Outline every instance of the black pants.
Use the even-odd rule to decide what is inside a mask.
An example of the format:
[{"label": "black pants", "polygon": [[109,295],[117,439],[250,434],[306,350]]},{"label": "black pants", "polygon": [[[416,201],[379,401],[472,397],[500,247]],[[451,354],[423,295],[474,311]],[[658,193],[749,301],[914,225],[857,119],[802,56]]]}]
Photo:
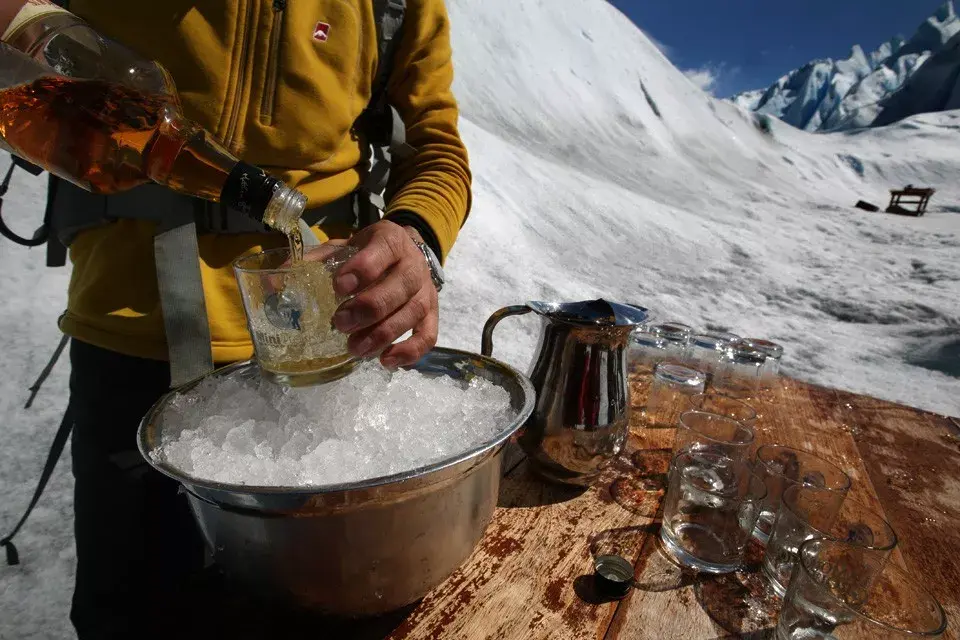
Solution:
[{"label": "black pants", "polygon": [[186,582],[203,568],[204,555],[202,539],[191,517],[185,497],[178,493],[178,484],[148,466],[137,451],[136,434],[141,419],[169,386],[169,368],[166,363],[129,357],[73,340],[71,346],[70,401],[73,413],[72,459],[75,482],[75,534],[78,562],[71,618],[80,640],[151,638],[163,633],[159,629]]}]

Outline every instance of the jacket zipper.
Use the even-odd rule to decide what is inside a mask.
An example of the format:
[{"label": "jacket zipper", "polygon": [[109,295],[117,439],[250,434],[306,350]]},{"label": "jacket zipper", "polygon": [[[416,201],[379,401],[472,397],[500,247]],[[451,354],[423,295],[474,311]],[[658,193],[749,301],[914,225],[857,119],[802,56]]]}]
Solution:
[{"label": "jacket zipper", "polygon": [[242,45],[241,49],[237,80],[231,112],[224,138],[225,147],[232,149],[240,114],[240,105],[244,94],[245,78],[248,61],[250,45],[251,25],[253,10],[257,0],[246,0],[242,29],[240,36]]},{"label": "jacket zipper", "polygon": [[273,20],[271,28],[271,34],[266,81],[260,109],[261,123],[271,125],[273,121],[279,70],[279,51],[283,27],[283,14],[288,0],[273,0]]}]

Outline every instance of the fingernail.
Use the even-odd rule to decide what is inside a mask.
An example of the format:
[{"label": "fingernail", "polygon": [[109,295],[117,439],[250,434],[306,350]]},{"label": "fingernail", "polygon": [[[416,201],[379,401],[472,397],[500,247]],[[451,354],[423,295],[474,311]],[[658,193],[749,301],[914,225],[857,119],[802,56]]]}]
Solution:
[{"label": "fingernail", "polygon": [[357,324],[357,320],[354,313],[348,310],[343,310],[335,312],[333,319],[334,326],[341,332],[350,332]]},{"label": "fingernail", "polygon": [[359,284],[359,280],[355,274],[350,273],[337,277],[335,284],[338,291],[341,295],[348,295],[354,292],[357,288]]},{"label": "fingernail", "polygon": [[394,357],[387,357],[382,360],[382,364],[384,368],[389,369],[396,369],[398,364],[398,359]]}]

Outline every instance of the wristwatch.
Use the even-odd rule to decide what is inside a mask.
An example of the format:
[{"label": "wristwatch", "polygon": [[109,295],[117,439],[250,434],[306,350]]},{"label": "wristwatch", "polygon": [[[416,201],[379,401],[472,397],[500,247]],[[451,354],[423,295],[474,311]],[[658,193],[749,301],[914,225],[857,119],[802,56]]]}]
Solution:
[{"label": "wristwatch", "polygon": [[444,274],[440,261],[432,249],[425,243],[415,241],[415,243],[423,254],[425,258],[431,274],[431,278],[438,292],[441,290],[445,281]]}]

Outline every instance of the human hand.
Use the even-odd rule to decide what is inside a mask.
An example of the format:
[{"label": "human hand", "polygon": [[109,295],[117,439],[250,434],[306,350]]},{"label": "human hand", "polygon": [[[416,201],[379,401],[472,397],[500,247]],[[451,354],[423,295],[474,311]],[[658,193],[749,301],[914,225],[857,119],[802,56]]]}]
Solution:
[{"label": "human hand", "polygon": [[[335,328],[349,335],[348,348],[356,357],[366,357],[381,351],[380,363],[388,368],[413,364],[435,346],[438,333],[438,296],[425,257],[415,243],[423,240],[415,230],[384,220],[358,231],[348,242],[335,241],[328,244],[350,244],[360,250],[338,269],[334,282],[334,290],[340,296],[357,295],[341,305],[333,319]],[[411,330],[412,336],[400,343],[392,344],[398,337]]]}]

